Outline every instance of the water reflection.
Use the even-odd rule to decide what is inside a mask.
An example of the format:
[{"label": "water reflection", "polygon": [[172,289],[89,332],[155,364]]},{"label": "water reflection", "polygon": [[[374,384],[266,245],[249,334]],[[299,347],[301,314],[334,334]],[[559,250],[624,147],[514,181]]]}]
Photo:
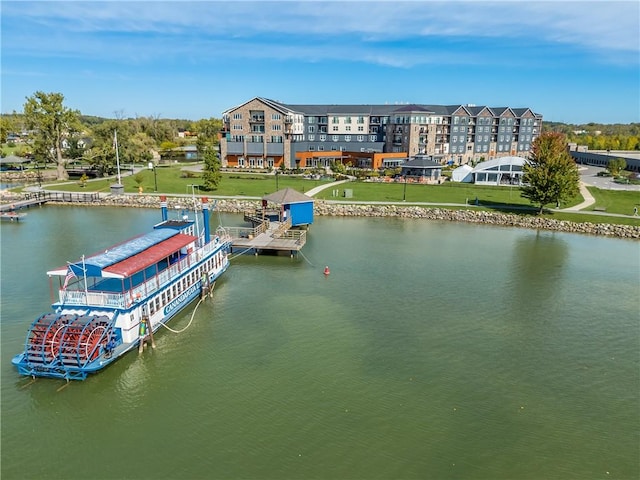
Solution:
[{"label": "water reflection", "polygon": [[569,249],[567,243],[557,234],[550,232],[538,232],[522,236],[516,239],[510,266],[510,279],[503,297],[503,301],[525,318],[545,316],[554,312],[557,303],[562,301],[564,288],[565,267],[569,260]]}]

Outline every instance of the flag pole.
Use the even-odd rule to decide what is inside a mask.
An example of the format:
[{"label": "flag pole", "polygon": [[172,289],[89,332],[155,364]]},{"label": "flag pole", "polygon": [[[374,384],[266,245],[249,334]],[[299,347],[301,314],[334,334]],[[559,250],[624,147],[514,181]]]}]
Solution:
[{"label": "flag pole", "polygon": [[117,130],[114,130],[114,144],[116,152],[117,170],[117,172],[118,184],[121,185],[121,176],[120,171],[119,154],[117,138]]},{"label": "flag pole", "polygon": [[86,269],[85,256],[84,254],[82,255],[83,271],[84,282],[85,294],[85,298],[88,304],[88,298],[87,300],[88,292],[87,280]]}]

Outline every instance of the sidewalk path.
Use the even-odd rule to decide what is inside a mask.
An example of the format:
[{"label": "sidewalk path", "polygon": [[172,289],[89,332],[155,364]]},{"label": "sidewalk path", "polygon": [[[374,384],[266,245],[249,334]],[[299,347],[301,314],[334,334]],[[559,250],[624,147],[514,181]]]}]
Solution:
[{"label": "sidewalk path", "polygon": [[594,204],[595,200],[587,188],[585,183],[581,181],[579,187],[584,200],[583,202],[577,205],[567,208],[561,210],[565,211],[579,211],[588,207]]},{"label": "sidewalk path", "polygon": [[305,192],[305,195],[312,197],[321,191],[328,188],[333,188],[334,186],[349,182],[349,180],[340,180],[342,181],[337,181],[320,185],[309,190],[309,191]]}]

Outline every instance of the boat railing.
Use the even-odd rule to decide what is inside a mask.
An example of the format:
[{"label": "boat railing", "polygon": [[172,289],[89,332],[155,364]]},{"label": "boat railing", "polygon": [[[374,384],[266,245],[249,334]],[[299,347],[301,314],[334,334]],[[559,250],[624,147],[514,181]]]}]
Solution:
[{"label": "boat railing", "polygon": [[231,237],[224,235],[218,237],[218,241],[212,241],[197,249],[170,266],[166,269],[124,293],[118,293],[89,290],[59,290],[59,302],[69,305],[96,306],[102,307],[123,308],[128,307],[141,298],[147,297],[164,287],[177,276],[217,249],[222,245],[231,241]]}]

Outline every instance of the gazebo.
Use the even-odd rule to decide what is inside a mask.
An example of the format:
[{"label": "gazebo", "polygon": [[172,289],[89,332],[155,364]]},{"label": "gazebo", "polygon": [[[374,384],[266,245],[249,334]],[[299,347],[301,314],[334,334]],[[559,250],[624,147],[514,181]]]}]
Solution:
[{"label": "gazebo", "polygon": [[15,156],[17,155],[8,155],[8,156],[0,158],[0,168],[3,170],[8,170],[12,169],[19,170],[24,170],[24,166],[23,164],[31,162],[31,159]]},{"label": "gazebo", "polygon": [[433,161],[431,157],[421,155],[412,158],[401,166],[401,175],[406,178],[407,177],[419,178],[421,180],[432,181],[436,181],[441,177],[442,166],[440,163]]}]

